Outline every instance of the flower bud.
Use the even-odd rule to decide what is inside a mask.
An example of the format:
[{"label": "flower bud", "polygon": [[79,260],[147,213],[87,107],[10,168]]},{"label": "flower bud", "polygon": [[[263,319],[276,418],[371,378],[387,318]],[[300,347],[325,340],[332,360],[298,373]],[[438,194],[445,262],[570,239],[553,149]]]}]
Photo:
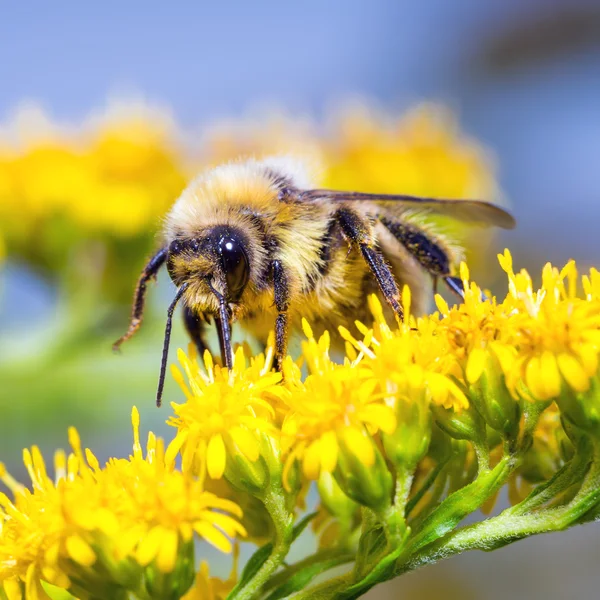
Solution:
[{"label": "flower bud", "polygon": [[149,597],[154,600],[161,600],[167,598],[181,598],[190,588],[194,584],[195,575],[194,544],[192,540],[186,543],[180,542],[180,546],[178,550],[176,562],[172,571],[168,572],[164,572],[154,562],[144,570],[145,587]]},{"label": "flower bud", "polygon": [[597,438],[600,437],[600,385],[599,376],[591,377],[588,391],[577,392],[564,384],[559,396],[556,401],[563,415],[569,424]]},{"label": "flower bud", "polygon": [[317,483],[317,487],[322,504],[331,515],[341,520],[348,520],[352,518],[359,506],[343,492],[336,480],[330,472],[322,472]]},{"label": "flower bud", "polygon": [[237,489],[248,492],[252,494],[258,494],[266,488],[269,482],[269,471],[265,459],[261,456],[255,461],[248,461],[242,454],[236,453],[231,453],[227,462],[224,475],[228,482]]},{"label": "flower bud", "polygon": [[[384,458],[372,439],[367,433],[361,434],[357,432],[356,436],[360,435],[360,440],[349,435],[341,436],[340,445],[340,450],[334,476],[343,492],[350,498],[360,504],[376,511],[382,510],[390,504],[392,491],[392,477],[388,469]],[[356,450],[356,444],[362,446],[360,454]]]},{"label": "flower bud", "polygon": [[439,427],[450,436],[457,440],[467,440],[480,442],[486,438],[485,423],[479,412],[472,407],[458,411],[452,408],[446,408],[436,405],[432,405],[433,415]]},{"label": "flower bud", "polygon": [[504,373],[513,365],[515,357],[514,349],[493,342],[485,349],[477,348],[470,353],[466,369],[466,378],[470,386],[470,399],[489,427],[508,437],[513,438],[517,435],[520,416],[519,405],[508,389]]},{"label": "flower bud", "polygon": [[382,434],[383,447],[389,460],[396,466],[401,466],[409,471],[413,471],[419,461],[426,454],[431,438],[431,410],[425,396],[425,389],[414,390],[410,397],[401,396],[395,400],[395,407],[397,422],[397,426],[394,432],[390,434]]}]

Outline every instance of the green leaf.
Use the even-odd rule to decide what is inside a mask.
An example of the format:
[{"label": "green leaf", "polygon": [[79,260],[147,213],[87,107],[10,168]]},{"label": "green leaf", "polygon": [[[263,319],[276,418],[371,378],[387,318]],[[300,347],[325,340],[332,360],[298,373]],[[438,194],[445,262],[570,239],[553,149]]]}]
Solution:
[{"label": "green leaf", "polygon": [[304,589],[312,580],[316,576],[334,567],[348,562],[349,558],[347,554],[342,554],[336,557],[332,557],[306,566],[295,573],[284,583],[273,591],[267,598],[267,600],[277,600],[288,597],[295,592]]}]

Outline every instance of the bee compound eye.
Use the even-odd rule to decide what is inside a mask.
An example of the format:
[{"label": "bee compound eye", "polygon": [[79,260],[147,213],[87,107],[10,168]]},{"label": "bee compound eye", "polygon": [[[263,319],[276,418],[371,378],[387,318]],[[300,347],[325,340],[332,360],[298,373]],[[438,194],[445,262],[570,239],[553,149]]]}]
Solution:
[{"label": "bee compound eye", "polygon": [[235,237],[231,236],[224,236],[219,239],[217,247],[218,252],[221,260],[221,264],[226,278],[229,299],[237,302],[249,280],[249,261],[243,243]]}]

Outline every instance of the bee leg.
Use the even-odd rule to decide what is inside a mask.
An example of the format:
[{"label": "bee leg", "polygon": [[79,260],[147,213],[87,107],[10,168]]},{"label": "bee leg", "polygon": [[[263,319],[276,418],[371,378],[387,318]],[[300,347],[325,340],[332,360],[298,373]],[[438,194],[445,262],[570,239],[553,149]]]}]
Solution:
[{"label": "bee leg", "polygon": [[[449,276],[444,278],[445,282],[451,291],[452,291],[459,296],[461,300],[464,300],[465,294],[465,289],[462,281],[457,277],[453,277]],[[489,301],[488,296],[481,290],[481,300],[484,302]]]},{"label": "bee leg", "polygon": [[444,280],[448,288],[454,293],[462,300],[464,300],[464,294],[465,290],[464,289],[463,282],[457,277],[449,276],[445,276]]},{"label": "bee leg", "polygon": [[184,325],[192,341],[195,345],[201,359],[204,355],[204,352],[209,349],[204,339],[204,327],[207,322],[205,314],[197,314],[189,307],[185,305],[183,313]]},{"label": "bee leg", "polygon": [[382,254],[375,246],[371,230],[370,223],[353,210],[346,208],[339,208],[334,215],[348,241],[359,248],[363,257],[377,281],[383,295],[388,303],[399,319],[403,320],[403,313],[398,286],[390,269]]},{"label": "bee leg", "polygon": [[288,322],[289,290],[289,284],[287,275],[280,260],[276,259],[272,263],[275,305],[278,312],[275,324],[275,366],[278,371],[282,371],[283,364],[287,351],[289,332]]},{"label": "bee leg", "polygon": [[131,338],[137,331],[141,325],[142,321],[145,303],[145,298],[148,282],[155,277],[160,269],[166,261],[168,248],[164,247],[159,250],[146,264],[138,280],[134,295],[131,318],[127,332],[116,341],[113,345],[113,350],[117,351],[123,342]]}]

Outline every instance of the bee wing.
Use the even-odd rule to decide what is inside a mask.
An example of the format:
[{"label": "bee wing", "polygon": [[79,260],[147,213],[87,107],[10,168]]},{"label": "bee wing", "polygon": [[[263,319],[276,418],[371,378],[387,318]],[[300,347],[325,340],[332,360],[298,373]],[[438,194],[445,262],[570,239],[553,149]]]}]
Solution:
[{"label": "bee wing", "polygon": [[492,225],[506,229],[512,229],[517,225],[513,216],[505,210],[498,206],[487,202],[476,200],[446,199],[428,198],[406,195],[399,195],[377,194],[321,189],[302,191],[301,197],[308,200],[324,199],[337,202],[368,201],[382,203],[392,202],[406,205],[406,208],[417,208],[453,218],[462,221],[485,225]]}]

